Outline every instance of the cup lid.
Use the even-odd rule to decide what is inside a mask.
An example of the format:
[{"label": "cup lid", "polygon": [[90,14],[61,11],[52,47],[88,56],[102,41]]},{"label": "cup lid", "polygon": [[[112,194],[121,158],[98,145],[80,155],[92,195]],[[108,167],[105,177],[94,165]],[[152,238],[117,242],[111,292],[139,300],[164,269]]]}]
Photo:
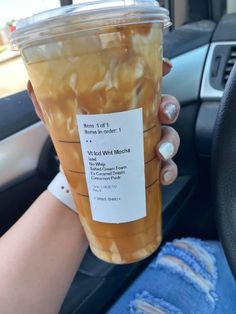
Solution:
[{"label": "cup lid", "polygon": [[77,31],[96,29],[110,25],[114,26],[119,25],[123,25],[137,23],[158,22],[162,23],[164,27],[169,27],[171,24],[169,15],[169,11],[164,8],[160,7],[159,3],[155,0],[86,0],[82,0],[79,4],[66,6],[38,13],[30,17],[18,21],[16,25],[16,29],[11,35],[11,49],[18,49],[24,47],[28,44],[33,42],[40,38],[51,38],[57,35],[71,33],[71,26],[73,25],[74,32],[77,24]]}]

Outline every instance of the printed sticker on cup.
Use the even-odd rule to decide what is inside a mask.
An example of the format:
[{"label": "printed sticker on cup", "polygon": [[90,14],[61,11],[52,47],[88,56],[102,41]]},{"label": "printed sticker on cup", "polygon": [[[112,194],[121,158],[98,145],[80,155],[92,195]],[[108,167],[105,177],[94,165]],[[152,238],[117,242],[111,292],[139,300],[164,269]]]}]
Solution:
[{"label": "printed sticker on cup", "polygon": [[77,121],[79,130],[87,183],[93,220],[106,223],[123,223],[137,220],[146,216],[145,176],[144,167],[144,152],[143,129],[143,108],[129,111],[108,114],[88,115],[77,115]]}]

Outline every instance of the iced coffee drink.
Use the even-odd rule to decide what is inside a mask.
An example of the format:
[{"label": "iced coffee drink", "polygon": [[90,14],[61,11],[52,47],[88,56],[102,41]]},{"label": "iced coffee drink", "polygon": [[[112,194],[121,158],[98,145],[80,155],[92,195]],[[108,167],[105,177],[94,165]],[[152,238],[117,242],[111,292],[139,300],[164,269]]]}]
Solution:
[{"label": "iced coffee drink", "polygon": [[[158,107],[160,102],[162,70],[162,39],[165,11],[162,17],[154,17],[155,9],[162,10],[153,4],[147,9],[146,4],[141,8],[143,1],[139,1],[139,7],[128,5],[125,10],[118,7],[113,10],[103,10],[104,21],[98,8],[91,14],[90,9],[76,10],[73,16],[57,16],[49,21],[46,29],[44,19],[41,23],[43,37],[28,42],[24,47],[20,47],[25,64],[48,129],[72,192],[79,216],[94,254],[105,261],[115,263],[131,263],[142,259],[152,254],[161,242],[161,196],[159,180],[160,162],[156,159],[155,147],[160,138],[160,124],[158,118]],[[55,28],[49,24],[59,20]],[[142,14],[148,20],[142,20]],[[111,19],[112,14],[117,18]],[[147,14],[153,17],[147,18]]]}]

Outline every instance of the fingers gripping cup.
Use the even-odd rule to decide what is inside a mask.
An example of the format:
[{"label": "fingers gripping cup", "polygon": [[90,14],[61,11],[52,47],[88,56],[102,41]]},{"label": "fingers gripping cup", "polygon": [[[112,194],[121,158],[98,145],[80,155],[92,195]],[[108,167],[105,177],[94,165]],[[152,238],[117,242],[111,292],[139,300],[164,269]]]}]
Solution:
[{"label": "fingers gripping cup", "polygon": [[84,1],[79,5],[65,7],[41,13],[19,22],[11,40],[12,47],[20,50],[48,129],[66,176],[70,185],[80,218],[94,254],[103,260],[114,263],[131,263],[147,257],[156,250],[161,240],[161,195],[159,181],[160,162],[156,158],[155,147],[160,138],[160,124],[158,118],[158,108],[161,96],[162,60],[162,42],[163,28],[170,24],[167,10],[160,8],[156,1],[134,0],[112,1]]}]

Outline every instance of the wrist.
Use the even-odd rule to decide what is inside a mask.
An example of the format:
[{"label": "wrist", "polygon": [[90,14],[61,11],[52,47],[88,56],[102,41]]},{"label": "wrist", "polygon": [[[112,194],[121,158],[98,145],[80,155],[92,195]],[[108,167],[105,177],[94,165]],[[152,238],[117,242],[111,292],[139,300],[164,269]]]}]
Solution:
[{"label": "wrist", "polygon": [[74,233],[71,231],[75,228],[72,226],[76,226],[76,233],[78,233],[79,237],[82,241],[84,243],[83,245],[86,249],[88,245],[88,242],[83,228],[81,222],[77,213],[72,210],[68,210],[68,206],[61,202],[58,198],[53,195],[47,190],[45,190],[40,196],[39,198],[44,204],[47,203],[47,207],[46,212],[47,217],[57,225],[57,229],[62,222],[68,224],[69,228],[66,228],[67,232]]},{"label": "wrist", "polygon": [[49,185],[46,191],[44,192],[49,196],[47,196],[52,202],[52,199],[54,204],[53,208],[57,209],[59,211],[59,215],[63,211],[65,215],[69,216],[73,216],[77,221],[78,226],[78,230],[80,234],[81,239],[83,239],[83,242],[86,249],[88,245],[88,242],[78,215],[75,204],[73,200],[69,185],[65,176],[63,172],[59,172]]}]

